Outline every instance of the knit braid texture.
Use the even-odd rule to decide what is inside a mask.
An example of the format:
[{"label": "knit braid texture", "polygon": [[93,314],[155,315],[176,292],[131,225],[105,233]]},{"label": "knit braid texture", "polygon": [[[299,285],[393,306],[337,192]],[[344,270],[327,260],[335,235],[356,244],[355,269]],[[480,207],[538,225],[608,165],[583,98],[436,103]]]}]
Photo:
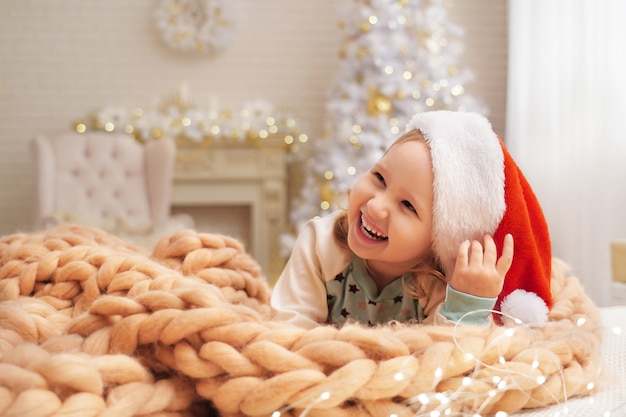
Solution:
[{"label": "knit braid texture", "polygon": [[588,395],[602,386],[600,314],[568,267],[556,258],[553,262],[552,289],[555,301],[547,325],[536,328],[519,325],[485,327],[411,325],[395,323],[371,328],[351,323],[340,328],[327,325],[308,330],[270,320],[269,287],[258,264],[235,238],[187,230],[162,238],[151,254],[99,229],[67,224],[35,233],[18,233],[0,238],[0,416],[12,417],[239,416],[362,416],[383,417],[434,416],[486,416],[561,403],[572,397]]}]

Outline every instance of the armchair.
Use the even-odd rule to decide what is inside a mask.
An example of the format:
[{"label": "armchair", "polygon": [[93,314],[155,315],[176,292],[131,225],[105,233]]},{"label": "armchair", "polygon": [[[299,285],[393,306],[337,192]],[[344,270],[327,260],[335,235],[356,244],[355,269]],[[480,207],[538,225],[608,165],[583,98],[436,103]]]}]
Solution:
[{"label": "armchair", "polygon": [[182,215],[170,216],[170,199],[175,161],[176,146],[172,140],[164,139],[142,145],[128,135],[102,132],[90,132],[82,134],[72,132],[61,134],[35,137],[32,142],[33,173],[35,190],[35,227],[39,229],[63,222],[74,223],[97,227],[151,250],[160,237],[180,229],[194,227],[192,216]]}]

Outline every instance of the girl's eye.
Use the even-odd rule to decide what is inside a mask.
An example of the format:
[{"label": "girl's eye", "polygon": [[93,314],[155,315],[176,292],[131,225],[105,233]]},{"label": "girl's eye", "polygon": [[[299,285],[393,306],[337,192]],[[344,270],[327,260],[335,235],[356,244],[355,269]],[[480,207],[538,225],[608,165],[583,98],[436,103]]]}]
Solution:
[{"label": "girl's eye", "polygon": [[417,213],[417,212],[413,205],[408,201],[407,200],[403,200],[402,203],[406,207],[411,211]]},{"label": "girl's eye", "polygon": [[384,185],[385,184],[385,180],[383,176],[378,172],[374,172],[375,177]]}]

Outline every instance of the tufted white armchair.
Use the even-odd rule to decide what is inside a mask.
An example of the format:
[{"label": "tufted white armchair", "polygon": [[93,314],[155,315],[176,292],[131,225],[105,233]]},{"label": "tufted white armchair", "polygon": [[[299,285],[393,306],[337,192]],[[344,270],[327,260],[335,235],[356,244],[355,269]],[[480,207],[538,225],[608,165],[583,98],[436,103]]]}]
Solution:
[{"label": "tufted white armchair", "polygon": [[98,227],[150,250],[162,236],[180,229],[194,227],[193,218],[185,215],[170,216],[170,199],[176,154],[176,146],[172,140],[166,139],[155,141],[142,145],[127,135],[102,132],[76,133],[71,132],[48,136],[37,136],[32,142],[32,149],[36,212],[35,226],[38,230],[64,221]]}]

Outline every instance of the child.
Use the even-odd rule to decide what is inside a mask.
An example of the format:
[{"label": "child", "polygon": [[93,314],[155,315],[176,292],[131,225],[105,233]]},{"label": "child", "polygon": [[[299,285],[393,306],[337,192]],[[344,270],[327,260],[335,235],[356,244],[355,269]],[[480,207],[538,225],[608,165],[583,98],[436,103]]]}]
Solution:
[{"label": "child", "polygon": [[272,293],[271,302],[277,320],[285,320],[309,329],[323,323],[340,325],[351,321],[374,325],[394,320],[436,324],[455,322],[485,325],[491,322],[491,310],[495,309],[528,323],[539,324],[545,322],[551,302],[550,285],[551,252],[548,231],[541,209],[529,185],[484,116],[471,113],[436,111],[416,114],[407,125],[407,132],[394,142],[378,162],[357,181],[350,193],[347,209],[326,217],[309,221],[297,239],[291,256]]}]

